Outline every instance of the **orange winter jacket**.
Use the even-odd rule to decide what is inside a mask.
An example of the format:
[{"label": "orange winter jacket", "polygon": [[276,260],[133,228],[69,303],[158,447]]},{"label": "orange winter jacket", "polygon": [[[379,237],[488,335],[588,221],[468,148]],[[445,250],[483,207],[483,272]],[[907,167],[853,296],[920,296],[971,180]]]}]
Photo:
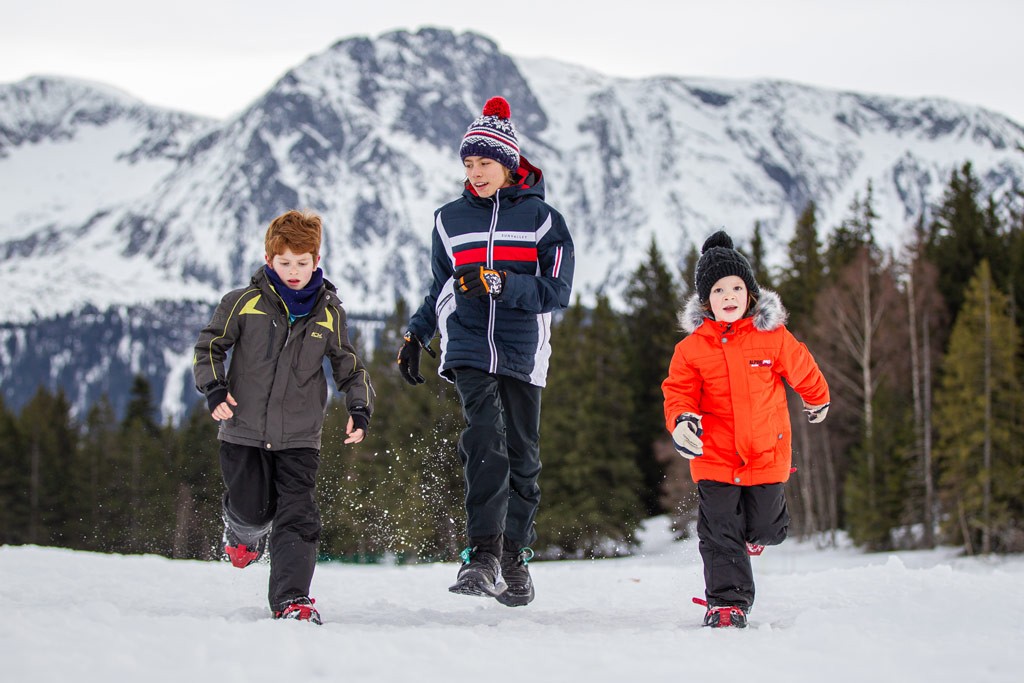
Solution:
[{"label": "orange winter jacket", "polygon": [[692,297],[680,317],[685,331],[692,333],[676,345],[667,379],[662,383],[666,425],[671,433],[680,414],[691,413],[702,416],[703,455],[690,461],[692,480],[708,480],[746,486],[785,482],[789,479],[791,464],[791,428],[783,379],[787,381],[808,405],[821,405],[831,401],[827,382],[806,346],[795,338],[784,326],[787,315],[777,294],[763,288],[752,315],[730,324],[714,321],[702,309],[696,296]]}]

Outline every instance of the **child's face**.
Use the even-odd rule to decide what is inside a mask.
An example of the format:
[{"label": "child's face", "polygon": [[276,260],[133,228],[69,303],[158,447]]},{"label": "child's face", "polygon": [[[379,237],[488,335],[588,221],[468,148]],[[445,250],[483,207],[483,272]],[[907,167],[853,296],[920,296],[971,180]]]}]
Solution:
[{"label": "child's face", "polygon": [[478,196],[486,198],[493,196],[498,190],[507,185],[507,176],[505,167],[496,161],[486,157],[474,156],[466,156],[463,161],[467,178],[474,188]]},{"label": "child's face", "polygon": [[742,278],[733,275],[729,275],[720,279],[712,286],[709,298],[709,304],[713,315],[716,321],[730,323],[739,320],[745,314],[748,303],[748,291]]},{"label": "child's face", "polygon": [[268,255],[266,259],[267,263],[283,282],[292,290],[300,290],[308,284],[317,266],[319,259],[308,252],[301,254],[294,254],[288,247],[283,252],[272,257]]}]

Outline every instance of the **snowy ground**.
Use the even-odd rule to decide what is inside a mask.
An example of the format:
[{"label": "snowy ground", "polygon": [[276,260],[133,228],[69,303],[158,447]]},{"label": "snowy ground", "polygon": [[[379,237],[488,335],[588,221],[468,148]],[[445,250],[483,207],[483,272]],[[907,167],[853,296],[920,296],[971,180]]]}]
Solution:
[{"label": "snowy ground", "polygon": [[670,542],[663,518],[648,522],[643,555],[624,559],[531,564],[539,597],[527,608],[506,608],[492,600],[448,594],[456,564],[393,567],[320,564],[312,591],[326,624],[271,621],[264,600],[269,567],[257,564],[241,572],[227,564],[169,560],[152,556],[112,556],[35,547],[0,547],[0,670],[4,681],[187,681],[417,681],[671,681],[679,683],[748,679],[760,683],[815,681],[1021,681],[1024,672],[1024,557],[965,559],[948,550],[866,555],[852,549],[824,550],[791,541],[754,559],[759,594],[748,630],[700,628],[702,610],[689,601],[704,591],[696,541]]}]

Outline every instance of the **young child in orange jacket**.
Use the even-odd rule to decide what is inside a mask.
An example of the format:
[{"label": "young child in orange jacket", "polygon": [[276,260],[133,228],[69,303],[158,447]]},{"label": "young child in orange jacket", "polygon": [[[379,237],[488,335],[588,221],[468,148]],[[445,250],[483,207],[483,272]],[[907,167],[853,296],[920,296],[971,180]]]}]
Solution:
[{"label": "young child in orange jacket", "polygon": [[765,546],[779,544],[786,538],[789,521],[784,489],[791,467],[791,432],[784,378],[801,397],[810,423],[824,421],[830,400],[828,384],[807,348],[784,327],[788,315],[776,293],[758,286],[748,261],[735,249],[729,235],[719,230],[705,241],[695,271],[696,292],[687,303],[679,319],[688,336],[676,345],[667,379],[662,383],[666,424],[679,454],[690,460],[691,476],[698,486],[699,510],[697,530],[705,577],[705,600],[693,599],[707,608],[703,625],[714,627],[745,627],[755,593],[750,555],[759,555]]}]

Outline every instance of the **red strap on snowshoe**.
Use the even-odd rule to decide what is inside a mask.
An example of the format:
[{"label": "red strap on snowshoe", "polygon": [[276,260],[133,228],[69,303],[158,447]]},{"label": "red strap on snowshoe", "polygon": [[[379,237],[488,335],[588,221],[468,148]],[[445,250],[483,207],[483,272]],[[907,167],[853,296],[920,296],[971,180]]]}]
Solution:
[{"label": "red strap on snowshoe", "polygon": [[225,551],[234,567],[241,568],[245,568],[258,558],[258,552],[254,550],[250,551],[244,543],[237,546],[226,546]]}]

